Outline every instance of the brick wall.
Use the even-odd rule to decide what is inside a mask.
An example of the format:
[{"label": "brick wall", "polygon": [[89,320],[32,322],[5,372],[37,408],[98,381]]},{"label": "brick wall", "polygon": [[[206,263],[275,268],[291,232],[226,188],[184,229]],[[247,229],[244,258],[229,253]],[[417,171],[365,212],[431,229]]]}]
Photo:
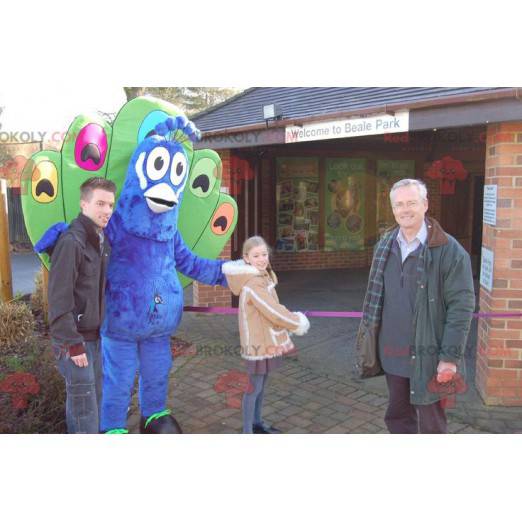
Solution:
[{"label": "brick wall", "polygon": [[306,269],[313,270],[333,268],[359,268],[368,267],[371,263],[371,259],[373,252],[373,247],[368,247],[364,250],[360,251],[341,251],[331,252],[323,251],[287,252],[274,252],[272,257],[273,261],[273,267],[275,271],[298,270],[304,270]]},{"label": "brick wall", "polygon": [[[483,235],[483,246],[494,251],[494,263],[493,286],[491,293],[481,286],[480,293],[480,308],[482,312],[522,312],[522,122],[489,125],[487,131],[486,165],[485,184],[497,184],[497,227],[484,224]],[[481,318],[479,322],[476,382],[478,390],[487,405],[522,405],[522,318]]]},{"label": "brick wall", "polygon": [[[227,307],[231,306],[231,292],[227,289],[220,286],[214,287],[195,282],[193,284],[193,298],[194,306],[208,306]],[[230,259],[231,249],[230,241],[228,241],[222,253],[219,257],[219,259]]]}]

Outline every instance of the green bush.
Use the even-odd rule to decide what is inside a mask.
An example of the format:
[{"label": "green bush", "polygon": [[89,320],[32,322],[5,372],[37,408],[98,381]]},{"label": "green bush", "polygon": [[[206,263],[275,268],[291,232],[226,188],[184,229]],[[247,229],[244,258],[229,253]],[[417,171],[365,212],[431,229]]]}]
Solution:
[{"label": "green bush", "polygon": [[65,389],[64,382],[56,367],[49,340],[35,335],[35,319],[28,305],[18,300],[0,304],[0,433],[65,433]]},{"label": "green bush", "polygon": [[25,344],[34,336],[35,322],[31,309],[24,302],[18,301],[12,301],[5,303],[0,303],[0,353],[13,347]]},{"label": "green bush", "polygon": [[48,342],[38,342],[34,338],[31,343],[26,343],[10,349],[8,353],[0,352],[0,433],[65,433],[65,387],[63,379],[55,366],[55,360]]},{"label": "green bush", "polygon": [[35,291],[31,295],[31,305],[33,312],[42,312],[44,307],[43,282],[42,270],[40,270],[35,277]]}]

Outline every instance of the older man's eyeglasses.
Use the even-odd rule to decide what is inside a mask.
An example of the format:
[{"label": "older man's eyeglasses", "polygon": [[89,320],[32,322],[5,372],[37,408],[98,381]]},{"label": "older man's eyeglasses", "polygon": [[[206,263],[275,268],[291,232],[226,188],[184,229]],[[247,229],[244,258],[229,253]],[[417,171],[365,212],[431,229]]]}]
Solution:
[{"label": "older man's eyeglasses", "polygon": [[393,209],[397,210],[401,210],[405,208],[410,209],[416,208],[420,203],[419,201],[408,201],[406,202],[399,202],[392,205]]}]

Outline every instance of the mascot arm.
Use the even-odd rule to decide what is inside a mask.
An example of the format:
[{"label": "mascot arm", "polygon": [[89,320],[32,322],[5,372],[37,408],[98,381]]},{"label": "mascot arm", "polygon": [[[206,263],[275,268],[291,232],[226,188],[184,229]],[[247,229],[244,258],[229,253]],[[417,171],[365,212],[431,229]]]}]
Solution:
[{"label": "mascot arm", "polygon": [[226,279],[222,271],[222,266],[225,260],[215,260],[198,257],[186,246],[179,231],[175,234],[174,243],[174,254],[176,262],[176,269],[186,276],[208,285],[219,285],[227,287]]},{"label": "mascot arm", "polygon": [[61,234],[67,230],[69,226],[67,223],[60,222],[53,225],[47,229],[38,242],[35,243],[34,248],[35,252],[41,254],[39,253],[47,252],[51,254]]}]

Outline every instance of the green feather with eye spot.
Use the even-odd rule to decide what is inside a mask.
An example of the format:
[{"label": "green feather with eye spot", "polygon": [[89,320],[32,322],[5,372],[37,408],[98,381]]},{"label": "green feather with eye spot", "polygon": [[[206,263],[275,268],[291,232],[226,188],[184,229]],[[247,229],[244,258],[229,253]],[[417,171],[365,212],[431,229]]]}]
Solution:
[{"label": "green feather with eye spot", "polygon": [[[56,151],[42,151],[34,154],[26,164],[22,173],[21,188],[21,202],[27,233],[33,245],[37,242],[46,230],[55,223],[66,221],[62,188],[61,171],[61,154]],[[45,267],[49,270],[49,257],[46,253],[38,255]]]},{"label": "green feather with eye spot", "polygon": [[[110,125],[103,119],[95,115],[81,115],[76,117],[68,130],[63,142],[61,153],[61,168],[62,178],[63,200],[65,212],[66,222],[70,222],[77,217],[80,211],[79,198],[80,185],[92,176],[106,177],[107,163],[98,147],[93,147],[93,153],[96,152],[95,159],[88,162],[94,170],[88,170],[79,165],[76,159],[76,148],[77,140],[81,138],[81,132],[88,125],[94,125],[103,130],[107,141],[106,155],[110,147],[111,136],[112,130]],[[97,157],[99,157],[98,164],[94,163]]]},{"label": "green feather with eye spot", "polygon": [[221,158],[214,150],[195,150],[191,164],[189,177],[184,191],[182,204],[180,210],[178,227],[186,244],[194,246],[207,226],[209,221],[217,206],[220,191],[222,172]]},{"label": "green feather with eye spot", "polygon": [[[72,123],[64,140],[61,151],[44,151],[36,153],[26,165],[23,175],[22,206],[27,230],[33,246],[48,228],[58,222],[71,222],[79,213],[79,190],[82,183],[92,176],[106,177],[116,184],[118,198],[122,188],[130,159],[138,143],[154,129],[155,125],[168,117],[183,114],[178,108],[168,102],[147,96],[131,100],[120,109],[112,125],[97,116],[79,115]],[[237,206],[233,198],[221,192],[222,164],[220,157],[215,151],[207,149],[193,151],[192,142],[179,132],[173,137],[180,140],[187,154],[190,166],[189,176],[181,203],[178,226],[186,245],[201,257],[214,258],[219,256],[233,232],[237,222]],[[83,169],[77,162],[76,141],[85,127],[92,123],[103,128],[107,141],[107,150],[104,160],[99,162],[96,170]],[[45,266],[49,269],[49,259],[45,253],[39,256]],[[193,281],[179,274],[183,287],[187,286]],[[96,160],[96,148],[91,148]]]},{"label": "green feather with eye spot", "polygon": [[[179,217],[178,227],[186,244],[190,246],[193,252],[203,257],[214,258],[218,257],[236,226],[238,212],[236,202],[229,196],[220,192],[222,177],[222,163],[220,157],[215,151],[209,149],[195,150],[190,170],[190,175],[185,189]],[[185,288],[192,280],[180,274],[180,281]],[[224,228],[220,222],[224,219],[228,220]],[[229,210],[228,214],[224,216],[222,210]]]}]

